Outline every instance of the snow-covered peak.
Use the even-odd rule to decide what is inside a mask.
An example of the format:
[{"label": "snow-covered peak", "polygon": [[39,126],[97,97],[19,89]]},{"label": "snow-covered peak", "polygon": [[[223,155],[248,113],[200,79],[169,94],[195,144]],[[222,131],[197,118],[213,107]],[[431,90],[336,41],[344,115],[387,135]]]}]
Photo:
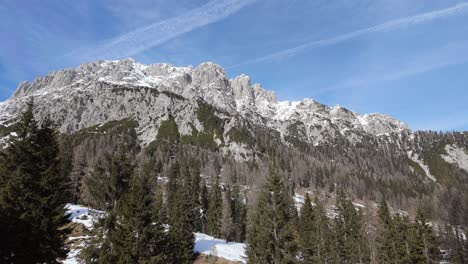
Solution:
[{"label": "snow-covered peak", "polygon": [[[306,140],[315,143],[323,141],[340,134],[352,140],[359,139],[359,135],[363,133],[378,135],[409,130],[405,124],[386,115],[378,114],[360,115],[341,106],[330,107],[311,99],[304,99],[300,101],[279,101],[273,91],[267,90],[257,83],[252,85],[250,76],[243,74],[228,80],[225,70],[220,66],[212,62],[206,62],[194,67],[177,67],[170,64],[162,63],[144,65],[131,58],[113,61],[99,61],[82,64],[78,67],[52,72],[46,76],[37,78],[31,82],[22,82],[12,97],[0,109],[1,118],[5,119],[19,109],[15,106],[15,101],[22,101],[27,96],[32,95],[51,104],[58,98],[74,99],[81,90],[94,96],[98,97],[98,90],[106,87],[139,89],[142,87],[175,93],[185,98],[197,100],[201,99],[217,108],[232,114],[238,114],[249,119],[253,122],[265,125],[278,131],[284,136],[288,134],[288,127],[292,124],[300,124]],[[134,113],[120,113],[110,113],[110,116],[134,116]],[[74,127],[78,128],[86,125],[81,120],[81,126],[67,123],[67,128]],[[171,106],[171,102],[167,102],[161,109],[168,110]],[[90,118],[89,123],[95,123],[99,122]]]}]

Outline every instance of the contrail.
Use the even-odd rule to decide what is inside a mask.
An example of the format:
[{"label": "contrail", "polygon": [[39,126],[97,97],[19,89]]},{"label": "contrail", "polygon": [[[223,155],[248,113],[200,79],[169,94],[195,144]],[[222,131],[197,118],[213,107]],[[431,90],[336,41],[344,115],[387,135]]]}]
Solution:
[{"label": "contrail", "polygon": [[243,65],[261,62],[270,60],[279,59],[292,56],[307,49],[311,49],[336,44],[368,34],[373,33],[390,31],[420,24],[444,18],[463,13],[468,11],[468,3],[464,2],[448,8],[433,11],[412,16],[389,21],[378,25],[350,32],[330,38],[308,42],[298,46],[273,53],[238,64],[230,66],[230,68],[237,67]]},{"label": "contrail", "polygon": [[214,23],[232,15],[244,7],[256,1],[254,0],[213,0],[202,6],[191,10],[181,15],[145,26],[124,34],[111,39],[95,47],[89,47],[83,50],[76,50],[65,56],[78,57],[82,60],[91,60],[99,58],[115,59],[132,56],[148,49],[162,44],[174,38],[204,26]]}]

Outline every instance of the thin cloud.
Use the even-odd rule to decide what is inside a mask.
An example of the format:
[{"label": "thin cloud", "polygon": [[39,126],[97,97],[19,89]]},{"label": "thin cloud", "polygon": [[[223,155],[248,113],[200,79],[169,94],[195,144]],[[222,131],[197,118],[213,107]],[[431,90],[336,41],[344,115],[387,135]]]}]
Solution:
[{"label": "thin cloud", "polygon": [[357,75],[349,79],[340,82],[332,86],[320,90],[316,90],[314,96],[320,95],[326,93],[341,90],[347,88],[366,88],[371,84],[402,79],[411,76],[424,73],[454,65],[462,64],[468,62],[468,42],[460,42],[462,43],[450,44],[438,50],[433,51],[407,59],[405,63],[395,64],[385,67],[385,69],[377,72],[369,70],[367,74],[361,75]]},{"label": "thin cloud", "polygon": [[65,57],[78,58],[81,60],[93,60],[97,58],[101,58],[114,59],[132,56],[151,48],[162,44],[181,35],[210,24],[217,22],[230,16],[237,12],[244,7],[256,1],[254,0],[213,0],[202,6],[191,10],[181,15],[145,26],[116,37],[96,47],[90,47],[84,50],[76,50]]},{"label": "thin cloud", "polygon": [[463,13],[468,11],[468,3],[464,2],[447,8],[433,11],[412,16],[389,21],[378,25],[354,31],[330,38],[308,42],[298,46],[276,52],[271,54],[238,64],[229,67],[232,68],[247,64],[257,63],[276,59],[280,59],[293,56],[305,50],[337,44],[343,42],[368,34],[380,32],[386,32],[420,24],[429,22],[431,21],[448,17]]}]

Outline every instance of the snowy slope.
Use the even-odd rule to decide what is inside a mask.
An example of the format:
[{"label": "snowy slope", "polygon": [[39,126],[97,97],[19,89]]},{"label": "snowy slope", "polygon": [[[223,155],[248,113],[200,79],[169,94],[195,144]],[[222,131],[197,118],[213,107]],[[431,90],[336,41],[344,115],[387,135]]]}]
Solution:
[{"label": "snowy slope", "polygon": [[227,260],[234,261],[238,261],[246,264],[246,257],[245,252],[246,244],[244,243],[227,242],[224,240],[215,238],[206,234],[200,233],[195,233],[195,244],[194,251],[198,253],[206,255],[210,255],[223,258]]},{"label": "snowy slope", "polygon": [[[206,255],[214,256],[226,259],[226,260],[235,261],[246,263],[245,258],[245,249],[246,245],[243,243],[227,242],[224,240],[215,238],[206,234],[200,233],[195,233],[195,241],[194,252]],[[92,229],[93,225],[98,217],[104,214],[102,211],[95,210],[84,206],[72,204],[68,204],[66,208],[72,222],[84,224],[87,229]],[[75,249],[69,252],[67,259],[62,262],[65,264],[75,264],[79,263],[78,258],[79,250]],[[85,239],[89,237],[70,237],[69,240],[80,239]]]}]

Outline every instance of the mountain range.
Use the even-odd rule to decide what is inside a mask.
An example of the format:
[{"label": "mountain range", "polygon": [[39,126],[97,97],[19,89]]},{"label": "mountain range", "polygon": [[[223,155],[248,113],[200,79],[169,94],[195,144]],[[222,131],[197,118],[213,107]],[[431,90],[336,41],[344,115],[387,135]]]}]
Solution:
[{"label": "mountain range", "polygon": [[[31,82],[21,82],[12,97],[0,104],[0,136],[4,139],[11,136],[10,128],[29,100],[34,99],[36,115],[40,121],[48,117],[56,123],[60,132],[74,137],[74,153],[85,157],[88,168],[96,160],[102,146],[112,146],[122,141],[105,133],[120,133],[124,131],[133,141],[140,156],[156,142],[167,141],[186,146],[195,146],[210,152],[216,156],[230,159],[239,166],[243,163],[257,163],[254,175],[259,174],[258,163],[265,164],[278,160],[290,180],[307,187],[321,174],[325,186],[340,185],[347,186],[361,198],[375,200],[388,196],[403,207],[416,203],[398,201],[398,192],[403,192],[404,199],[426,196],[436,200],[436,196],[455,187],[464,196],[468,190],[468,134],[464,132],[445,133],[426,131],[412,131],[405,123],[384,114],[360,114],[339,106],[330,107],[309,98],[299,101],[279,101],[274,92],[266,89],[259,84],[252,84],[249,76],[243,75],[230,79],[223,68],[211,62],[203,63],[195,67],[178,67],[163,63],[144,65],[132,59],[113,61],[99,61],[84,64],[78,67],[52,72]],[[253,184],[257,180],[245,179],[245,184]],[[90,137],[102,137],[97,139],[90,143]]]}]

